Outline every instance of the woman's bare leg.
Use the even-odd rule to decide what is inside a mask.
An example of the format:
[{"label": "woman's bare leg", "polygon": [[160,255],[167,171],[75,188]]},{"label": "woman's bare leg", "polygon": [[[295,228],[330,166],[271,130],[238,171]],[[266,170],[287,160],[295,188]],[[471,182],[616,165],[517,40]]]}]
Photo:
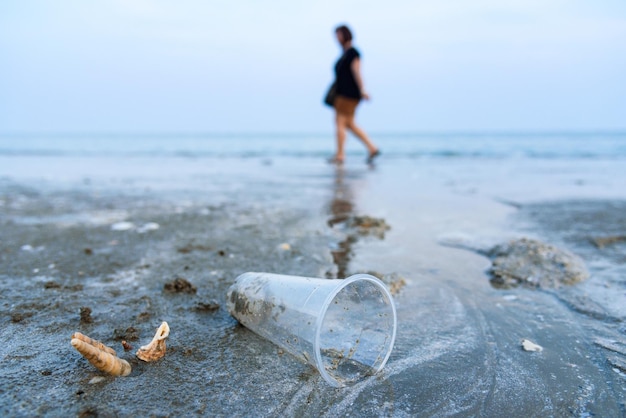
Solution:
[{"label": "woman's bare leg", "polygon": [[345,145],[347,134],[347,125],[348,119],[345,115],[336,114],[336,138],[337,150],[334,159],[337,162],[343,162],[345,159]]},{"label": "woman's bare leg", "polygon": [[369,154],[370,155],[374,154],[378,149],[369,138],[367,134],[360,127],[355,124],[354,118],[350,118],[347,122],[347,126],[364,144],[368,150]]}]

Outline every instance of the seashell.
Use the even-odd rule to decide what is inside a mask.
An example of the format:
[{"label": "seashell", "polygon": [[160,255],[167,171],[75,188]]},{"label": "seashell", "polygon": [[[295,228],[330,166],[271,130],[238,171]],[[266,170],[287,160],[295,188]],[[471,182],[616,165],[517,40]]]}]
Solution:
[{"label": "seashell", "polygon": [[522,342],[522,346],[525,351],[536,352],[541,352],[544,348],[527,339],[523,339]]},{"label": "seashell", "polygon": [[153,222],[149,222],[138,228],[137,229],[137,233],[146,233],[146,232],[158,230],[161,226],[157,223]]},{"label": "seashell", "polygon": [[71,336],[71,340],[78,339],[101,350],[109,353],[116,356],[116,351],[97,340],[91,338],[79,332],[76,332]]},{"label": "seashell", "polygon": [[116,231],[126,231],[135,228],[135,226],[132,222],[124,221],[120,221],[122,222],[118,222],[111,225],[111,230]]},{"label": "seashell", "polygon": [[94,366],[100,370],[115,376],[126,376],[131,373],[132,368],[127,361],[117,357],[114,350],[100,342],[92,339],[78,332],[72,335],[71,343],[74,348]]},{"label": "seashell", "polygon": [[156,361],[165,355],[166,349],[165,339],[169,336],[170,329],[167,322],[163,322],[157,330],[155,335],[151,342],[147,345],[140,347],[136,353],[136,356],[140,359],[147,362]]}]

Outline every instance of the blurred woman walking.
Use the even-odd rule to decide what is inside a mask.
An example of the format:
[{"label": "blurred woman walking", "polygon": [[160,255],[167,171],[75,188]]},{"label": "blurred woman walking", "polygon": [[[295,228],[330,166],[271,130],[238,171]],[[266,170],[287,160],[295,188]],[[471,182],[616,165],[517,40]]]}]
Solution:
[{"label": "blurred woman walking", "polygon": [[355,111],[361,99],[366,100],[371,98],[364,88],[360,70],[360,54],[352,45],[353,35],[347,26],[343,25],[336,28],[335,32],[337,40],[342,47],[343,53],[335,65],[335,95],[332,103],[335,110],[336,136],[337,146],[336,155],[329,161],[340,164],[345,161],[345,143],[348,129],[363,142],[368,151],[367,163],[371,165],[376,157],[380,155],[380,150],[373,143],[365,132],[355,122]]}]

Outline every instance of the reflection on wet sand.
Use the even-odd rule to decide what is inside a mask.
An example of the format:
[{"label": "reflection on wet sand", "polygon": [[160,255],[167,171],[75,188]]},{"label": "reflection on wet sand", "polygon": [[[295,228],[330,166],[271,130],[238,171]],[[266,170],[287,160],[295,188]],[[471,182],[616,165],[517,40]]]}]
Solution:
[{"label": "reflection on wet sand", "polygon": [[[332,229],[337,226],[342,227],[345,232],[345,236],[331,251],[333,261],[337,268],[336,276],[329,272],[328,276],[332,278],[346,278],[349,274],[348,266],[354,254],[354,245],[361,237],[373,236],[379,239],[384,239],[386,231],[391,229],[385,220],[365,215],[358,215],[353,202],[355,197],[351,187],[350,176],[354,177],[354,173],[348,173],[342,165],[338,165],[335,170],[332,198],[328,206],[329,215],[328,224]],[[374,272],[368,272],[377,276]]]},{"label": "reflection on wet sand", "polygon": [[[335,225],[345,223],[354,213],[353,193],[346,181],[346,168],[342,165],[337,165],[335,169],[335,174],[333,188],[333,194],[329,206],[329,211],[331,216],[328,220],[328,224],[332,229]],[[337,244],[337,247],[331,250],[334,264],[337,266],[336,276],[331,278],[343,278],[347,277],[347,269],[352,253],[352,246],[356,241],[356,237],[348,233],[345,238]]]}]

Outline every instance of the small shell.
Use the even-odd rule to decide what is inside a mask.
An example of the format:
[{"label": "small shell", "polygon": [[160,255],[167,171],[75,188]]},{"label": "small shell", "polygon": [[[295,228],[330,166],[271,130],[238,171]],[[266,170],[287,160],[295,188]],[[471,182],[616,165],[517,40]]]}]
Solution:
[{"label": "small shell", "polygon": [[117,357],[114,350],[98,341],[79,333],[72,334],[71,345],[94,366],[100,370],[115,376],[126,376],[131,373],[132,368],[128,362]]},{"label": "small shell", "polygon": [[147,362],[156,361],[165,355],[166,349],[165,339],[169,336],[170,329],[167,322],[163,322],[157,330],[155,335],[151,342],[147,345],[140,347],[136,353],[136,356],[140,359]]},{"label": "small shell", "polygon": [[522,342],[522,346],[525,351],[536,352],[540,352],[544,349],[541,346],[529,340],[523,338]]},{"label": "small shell", "polygon": [[113,349],[105,345],[101,342],[97,340],[91,338],[79,332],[75,332],[71,337],[71,340],[78,339],[92,346],[116,356],[116,351]]}]

